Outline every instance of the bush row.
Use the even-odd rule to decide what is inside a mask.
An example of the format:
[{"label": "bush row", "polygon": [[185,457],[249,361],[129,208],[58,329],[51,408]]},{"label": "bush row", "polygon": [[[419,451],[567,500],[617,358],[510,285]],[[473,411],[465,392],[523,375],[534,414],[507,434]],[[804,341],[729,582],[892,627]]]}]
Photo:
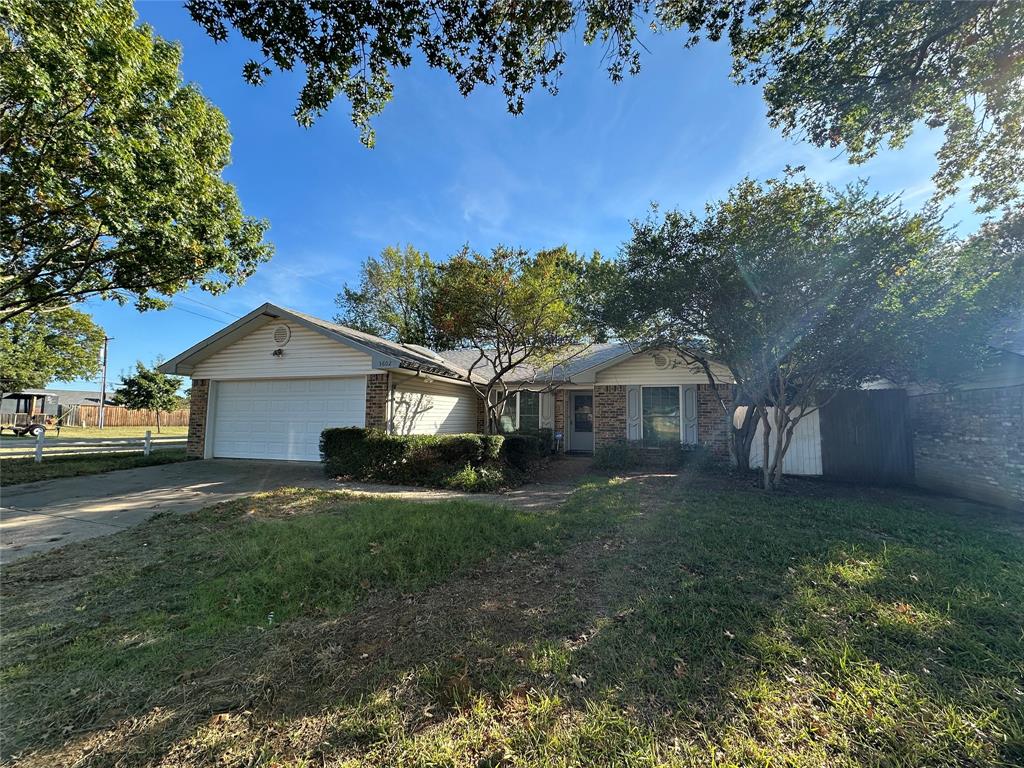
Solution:
[{"label": "bush row", "polygon": [[676,469],[687,466],[702,466],[707,464],[713,459],[706,447],[700,445],[664,447],[647,447],[641,443],[622,440],[596,447],[594,454],[594,467],[598,469],[611,470],[628,470],[654,466],[672,469]]},{"label": "bush row", "polygon": [[417,485],[473,491],[491,491],[514,483],[526,471],[550,452],[551,437],[531,434],[497,435],[462,434],[454,435],[393,435],[382,430],[357,428],[333,428],[322,431],[319,451],[328,476],[401,485]]}]

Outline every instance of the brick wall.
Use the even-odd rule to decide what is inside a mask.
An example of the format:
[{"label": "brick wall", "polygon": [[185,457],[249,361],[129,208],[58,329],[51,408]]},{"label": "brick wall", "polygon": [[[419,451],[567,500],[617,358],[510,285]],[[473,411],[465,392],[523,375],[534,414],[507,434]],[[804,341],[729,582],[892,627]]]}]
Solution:
[{"label": "brick wall", "polygon": [[365,411],[365,428],[387,429],[388,401],[390,393],[389,373],[370,374],[366,378]]},{"label": "brick wall", "polygon": [[192,458],[203,459],[205,454],[206,417],[208,409],[209,387],[209,379],[193,379],[191,383],[190,402],[186,456]]},{"label": "brick wall", "polygon": [[484,398],[477,396],[476,405],[476,429],[477,433],[484,433],[486,424],[487,413],[486,404]]},{"label": "brick wall", "polygon": [[926,488],[1017,509],[1024,510],[1024,385],[1011,387],[922,395],[909,398],[911,420],[914,437],[914,461],[917,484]]},{"label": "brick wall", "polygon": [[[710,384],[699,384],[697,388],[697,405],[698,409],[697,418],[698,442],[708,448],[713,455],[722,458],[729,458],[728,438],[726,427],[725,416],[720,403]],[[727,405],[731,404],[734,386],[730,384],[718,384],[717,387]]]},{"label": "brick wall", "polygon": [[595,385],[594,390],[594,438],[595,448],[602,445],[625,439],[627,434],[626,419],[627,400],[626,402],[627,387],[622,385]]}]

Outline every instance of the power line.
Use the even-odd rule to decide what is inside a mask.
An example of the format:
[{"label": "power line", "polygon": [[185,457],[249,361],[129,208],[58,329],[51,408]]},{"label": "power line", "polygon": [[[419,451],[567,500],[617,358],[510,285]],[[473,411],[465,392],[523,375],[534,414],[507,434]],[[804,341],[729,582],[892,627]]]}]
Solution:
[{"label": "power line", "polygon": [[226,325],[230,325],[230,321],[225,320],[200,313],[183,307],[177,306],[172,303],[168,308],[173,309],[216,322]]},{"label": "power line", "polygon": [[[200,313],[193,310],[178,306],[172,302],[168,305],[167,309],[173,309],[226,325],[230,324],[230,322],[225,320]],[[129,301],[133,300],[135,298],[120,291],[114,291],[115,294]],[[180,297],[184,298],[188,297]]]},{"label": "power line", "polygon": [[227,311],[213,305],[195,299],[188,296],[181,295],[176,298],[192,302],[196,304],[222,313],[234,318],[238,319],[242,316]]}]

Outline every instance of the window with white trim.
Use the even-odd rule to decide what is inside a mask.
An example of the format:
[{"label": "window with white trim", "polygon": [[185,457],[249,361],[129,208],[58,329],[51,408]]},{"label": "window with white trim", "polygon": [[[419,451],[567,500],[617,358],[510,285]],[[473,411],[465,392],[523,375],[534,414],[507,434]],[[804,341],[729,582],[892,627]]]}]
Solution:
[{"label": "window with white trim", "polygon": [[654,446],[678,445],[681,440],[680,411],[680,390],[678,386],[643,386],[641,390],[642,438],[644,444]]},{"label": "window with white trim", "polygon": [[522,390],[512,394],[503,402],[499,419],[499,426],[502,433],[510,433],[518,431],[537,431],[540,427],[540,393],[526,390]]}]

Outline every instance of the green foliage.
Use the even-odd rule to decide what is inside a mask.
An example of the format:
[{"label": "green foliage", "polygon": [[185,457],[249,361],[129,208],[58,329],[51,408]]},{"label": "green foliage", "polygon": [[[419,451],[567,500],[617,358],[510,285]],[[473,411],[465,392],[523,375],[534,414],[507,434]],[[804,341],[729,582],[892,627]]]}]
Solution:
[{"label": "green foliage", "polygon": [[162,373],[156,368],[149,369],[141,362],[137,362],[135,374],[123,377],[120,387],[114,393],[114,403],[135,410],[154,410],[157,416],[157,432],[160,433],[160,412],[173,410],[181,406],[182,398],[178,393],[182,383],[181,378]]},{"label": "green foliage", "polygon": [[496,492],[509,483],[506,473],[499,467],[484,465],[476,468],[467,463],[464,468],[445,479],[445,487],[455,490],[470,492]]},{"label": "green foliage", "polygon": [[888,306],[888,320],[883,329],[889,344],[897,351],[886,377],[897,382],[919,382],[946,385],[966,380],[990,362],[1001,332],[1012,332],[1024,316],[1024,213],[1019,209],[998,222],[988,222],[975,234],[964,241],[950,241],[928,258],[913,261],[893,287]]},{"label": "green foliage", "polygon": [[393,435],[380,430],[356,428],[330,428],[321,434],[320,451],[327,476],[386,483],[459,488],[465,490],[493,490],[495,484],[506,484],[507,479],[503,470],[503,437],[471,434],[449,435]]},{"label": "green foliage", "polygon": [[192,17],[216,40],[227,39],[229,25],[260,47],[266,59],[245,64],[245,79],[257,85],[271,72],[270,65],[285,71],[304,66],[306,79],[295,114],[307,126],[340,94],[350,100],[352,120],[369,146],[374,142],[370,122],[393,96],[393,70],[410,67],[418,48],[429,66],[448,72],[465,96],[478,85],[501,85],[511,114],[522,112],[525,97],[537,84],[553,93],[568,53],[564,38],[582,28],[583,42],[605,46],[611,80],[640,71],[640,34],[682,32],[686,47],[726,38],[732,51],[734,80],[763,84],[769,119],[788,135],[800,136],[819,146],[844,147],[851,162],[862,163],[886,143],[900,148],[918,123],[946,131],[935,179],[941,196],[950,195],[965,178],[975,179],[972,196],[982,210],[1009,207],[1024,191],[1024,53],[1024,6],[1016,0],[956,3],[871,0],[844,3],[833,0],[671,0],[652,4],[646,0],[522,3],[468,3],[463,0],[417,1],[388,6],[321,3],[305,0],[262,3],[251,0],[187,0]]},{"label": "green foliage", "polygon": [[[538,434],[517,433],[506,435],[502,447],[502,456],[511,466],[520,471],[529,470],[551,454],[551,439]],[[551,431],[546,430],[549,436]]]},{"label": "green foliage", "polygon": [[497,431],[501,411],[513,393],[507,386],[510,374],[532,369],[537,380],[545,379],[552,368],[567,363],[585,351],[587,342],[595,337],[594,319],[580,311],[580,296],[590,290],[585,267],[587,261],[564,246],[531,255],[524,250],[498,246],[488,255],[464,249],[441,266],[434,294],[432,313],[435,326],[455,342],[476,351],[477,359],[468,366],[474,391],[488,404],[487,432]]},{"label": "green foliage", "polygon": [[193,85],[182,85],[179,67],[182,53],[176,46],[153,35],[151,28],[135,25],[136,15],[129,0],[68,0],[57,5],[45,0],[19,0],[0,5],[0,135],[3,141],[0,168],[0,321],[42,307],[49,309],[96,295],[123,303],[132,300],[139,309],[164,307],[168,296],[194,285],[216,294],[244,281],[272,252],[263,239],[267,224],[243,215],[235,189],[221,177],[230,160],[230,136],[225,118]]},{"label": "green foliage", "polygon": [[[42,463],[36,463],[33,458],[19,459],[7,459],[0,457],[0,474],[2,474],[4,487],[25,483],[61,478],[98,474],[113,471],[181,462],[186,460],[185,450],[181,449],[154,450],[148,457],[141,453],[125,454],[86,454],[71,456],[47,456]],[[53,438],[49,434],[45,440],[49,441]]]},{"label": "green foliage", "polygon": [[679,469],[685,467],[706,467],[712,464],[714,460],[707,448],[701,445],[651,448],[645,447],[642,443],[624,440],[619,440],[597,446],[594,451],[593,466],[599,470],[625,471],[653,467],[672,469]]},{"label": "green foliage", "polygon": [[605,316],[612,326],[645,344],[675,346],[684,354],[704,363],[712,359],[727,366],[738,387],[741,400],[762,408],[774,407],[774,425],[761,421],[776,447],[773,462],[765,462],[765,485],[770,487],[781,480],[781,465],[797,422],[815,406],[818,390],[853,388],[900,365],[909,350],[890,343],[892,329],[911,319],[912,312],[896,313],[890,296],[907,278],[912,265],[926,263],[947,240],[937,216],[929,211],[915,216],[905,212],[894,198],[868,194],[863,184],[838,189],[788,177],[763,183],[747,179],[732,189],[725,200],[707,206],[703,218],[674,211],[634,223],[632,240],[625,246],[618,282],[612,282]]},{"label": "green foliage", "polygon": [[68,307],[42,312],[24,313],[0,323],[0,388],[7,392],[18,391],[25,388],[43,388],[53,381],[69,381],[79,378],[90,378],[98,372],[104,335],[103,329],[96,325],[88,314]]},{"label": "green foliage", "polygon": [[431,307],[437,267],[428,255],[409,245],[403,250],[392,246],[385,247],[378,258],[370,258],[363,264],[358,289],[345,285],[335,301],[341,312],[334,318],[338,322],[353,328],[404,344],[417,344],[432,349],[446,349],[452,346],[447,336],[434,326],[431,315]]}]

